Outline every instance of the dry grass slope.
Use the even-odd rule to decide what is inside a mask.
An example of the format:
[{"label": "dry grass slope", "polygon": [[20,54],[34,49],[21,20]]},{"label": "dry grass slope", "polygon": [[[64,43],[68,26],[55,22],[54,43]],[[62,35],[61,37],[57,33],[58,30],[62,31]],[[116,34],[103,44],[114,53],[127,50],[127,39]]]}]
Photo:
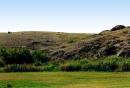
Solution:
[{"label": "dry grass slope", "polygon": [[13,32],[11,33],[0,33],[0,46],[5,47],[26,47],[34,49],[48,49],[52,50],[50,49],[54,50],[58,48],[65,48],[72,45],[73,44],[79,41],[88,39],[92,37],[92,35],[90,34],[83,34],[73,33],[69,33],[53,32]]}]

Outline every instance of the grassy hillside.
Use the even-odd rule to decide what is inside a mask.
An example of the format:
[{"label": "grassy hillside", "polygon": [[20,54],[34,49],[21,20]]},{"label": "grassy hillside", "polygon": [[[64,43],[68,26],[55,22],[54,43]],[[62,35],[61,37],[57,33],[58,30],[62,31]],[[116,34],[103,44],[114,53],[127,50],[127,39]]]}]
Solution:
[{"label": "grassy hillside", "polygon": [[13,32],[11,33],[0,33],[0,46],[5,47],[25,47],[33,49],[41,49],[39,50],[45,49],[54,50],[60,48],[65,48],[69,46],[70,46],[75,43],[83,40],[89,39],[93,36],[90,34],[83,34],[73,33],[69,33],[53,32]]},{"label": "grassy hillside", "polygon": [[[126,57],[130,57],[130,41],[129,43],[130,39],[130,27],[125,27],[127,28],[120,29],[113,31],[110,30],[104,31],[98,34],[93,35],[94,37],[87,40],[80,41],[71,47],[68,48],[62,51],[63,50],[59,51],[56,51],[60,54],[54,55],[56,54],[52,55],[56,58],[64,58],[64,59],[81,57],[84,58],[84,57],[91,58],[91,57],[96,58],[107,56],[115,55],[120,56]],[[61,53],[63,52],[64,54]]]},{"label": "grassy hillside", "polygon": [[[0,46],[10,48],[8,47],[13,47],[17,48],[18,47],[22,47],[37,50],[46,50],[51,52],[50,58],[51,57],[55,58],[53,59],[61,58],[65,59],[68,58],[85,57],[96,57],[113,55],[117,54],[127,46],[129,47],[129,42],[130,38],[129,37],[130,29],[129,27],[125,27],[125,28],[113,31],[110,30],[101,32],[102,33],[96,34],[70,33],[52,32],[20,32],[4,33],[0,33]],[[111,50],[112,52],[113,53],[109,53],[107,50],[107,48],[115,48]]]}]

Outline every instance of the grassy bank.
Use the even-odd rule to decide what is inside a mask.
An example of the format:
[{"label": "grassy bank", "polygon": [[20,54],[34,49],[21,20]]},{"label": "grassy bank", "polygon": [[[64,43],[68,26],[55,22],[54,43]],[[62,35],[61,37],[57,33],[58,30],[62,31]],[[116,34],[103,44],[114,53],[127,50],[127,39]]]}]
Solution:
[{"label": "grassy bank", "polygon": [[[130,73],[113,73],[95,72],[42,72],[34,73],[30,72],[32,73],[0,73],[0,88],[130,88]],[[7,87],[7,86],[11,86],[12,87]]]}]

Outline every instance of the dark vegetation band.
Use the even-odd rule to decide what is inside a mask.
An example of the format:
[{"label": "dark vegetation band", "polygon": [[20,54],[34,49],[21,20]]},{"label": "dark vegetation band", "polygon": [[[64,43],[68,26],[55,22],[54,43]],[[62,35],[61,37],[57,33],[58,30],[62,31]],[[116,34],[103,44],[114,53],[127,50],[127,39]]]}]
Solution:
[{"label": "dark vegetation band", "polygon": [[37,50],[31,50],[23,48],[1,48],[0,51],[0,71],[3,72],[31,72],[48,71],[105,71],[110,72],[119,71],[130,71],[130,58],[121,57],[115,56],[102,57],[98,59],[92,58],[74,58],[70,60],[65,60],[61,59],[57,60],[51,60],[48,56],[48,52]]}]

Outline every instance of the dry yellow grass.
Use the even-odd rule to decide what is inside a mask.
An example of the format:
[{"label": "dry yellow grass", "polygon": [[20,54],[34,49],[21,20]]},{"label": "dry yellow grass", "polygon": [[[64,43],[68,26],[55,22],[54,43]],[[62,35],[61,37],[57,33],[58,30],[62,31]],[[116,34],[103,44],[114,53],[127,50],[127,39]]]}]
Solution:
[{"label": "dry yellow grass", "polygon": [[[57,48],[61,48],[62,46],[62,48],[70,46],[74,43],[78,42],[82,40],[85,40],[91,38],[91,34],[87,34],[69,33],[53,32],[13,32],[9,34],[7,33],[0,33],[0,46],[7,47],[32,47],[32,46],[35,47],[39,49],[46,48],[52,49]],[[36,43],[34,46],[33,43]]]}]

